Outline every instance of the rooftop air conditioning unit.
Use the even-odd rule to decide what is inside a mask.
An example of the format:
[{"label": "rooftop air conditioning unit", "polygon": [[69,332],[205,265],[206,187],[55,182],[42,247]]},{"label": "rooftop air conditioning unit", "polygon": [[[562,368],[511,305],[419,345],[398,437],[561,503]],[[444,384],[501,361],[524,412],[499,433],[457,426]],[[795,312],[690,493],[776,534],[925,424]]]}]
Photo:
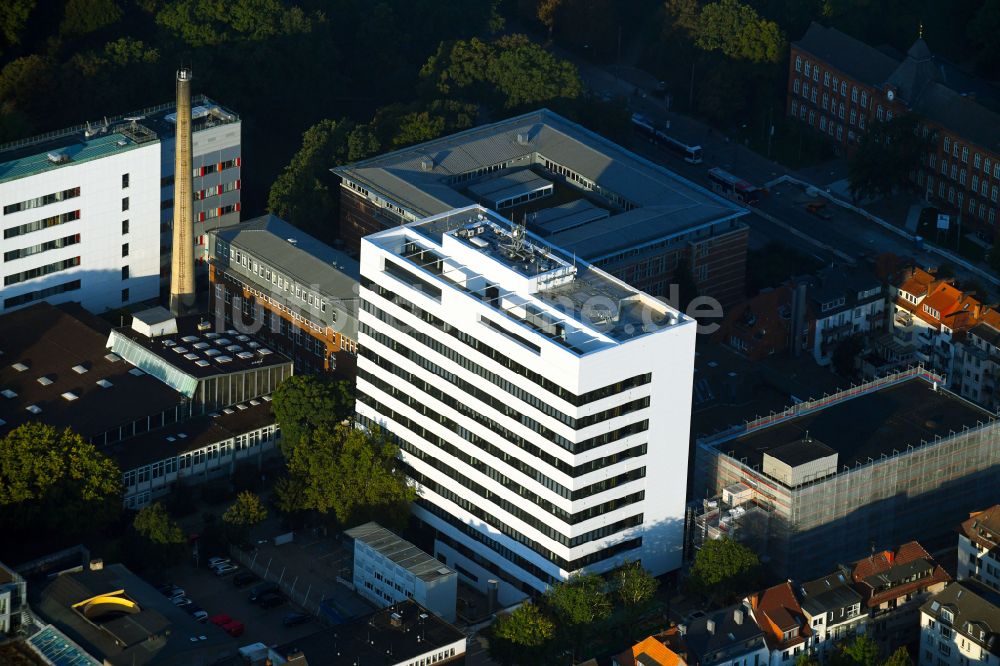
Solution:
[{"label": "rooftop air conditioning unit", "polygon": [[48,161],[55,164],[60,164],[68,162],[70,158],[68,154],[61,152],[48,152],[47,157]]},{"label": "rooftop air conditioning unit", "polygon": [[420,163],[422,171],[428,171],[432,170],[434,165],[432,160],[429,158],[423,158]]}]

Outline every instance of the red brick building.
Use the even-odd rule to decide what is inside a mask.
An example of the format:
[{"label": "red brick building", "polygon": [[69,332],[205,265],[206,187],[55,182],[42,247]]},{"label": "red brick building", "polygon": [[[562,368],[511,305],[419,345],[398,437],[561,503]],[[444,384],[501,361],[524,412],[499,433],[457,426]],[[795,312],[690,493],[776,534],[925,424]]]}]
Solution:
[{"label": "red brick building", "polygon": [[991,232],[996,222],[1000,185],[1000,114],[991,109],[1000,107],[1000,96],[992,87],[933,55],[923,38],[918,38],[905,55],[893,53],[888,47],[875,48],[836,30],[813,22],[802,38],[791,45],[786,110],[788,115],[827,135],[840,153],[851,153],[873,122],[884,122],[906,112],[914,112],[921,120],[920,131],[932,140],[934,149],[921,167],[910,176],[931,202],[961,217],[964,226]]}]

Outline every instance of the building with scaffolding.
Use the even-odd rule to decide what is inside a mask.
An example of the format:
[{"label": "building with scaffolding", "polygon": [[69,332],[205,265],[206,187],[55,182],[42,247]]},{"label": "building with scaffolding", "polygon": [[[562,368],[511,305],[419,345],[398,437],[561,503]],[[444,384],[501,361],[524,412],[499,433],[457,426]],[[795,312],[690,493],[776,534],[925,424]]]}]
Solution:
[{"label": "building with scaffolding", "polygon": [[1000,463],[1000,433],[994,415],[941,388],[942,378],[918,366],[815,400],[811,400],[699,440],[696,444],[694,501],[688,519],[689,554],[707,539],[730,533],[739,540],[744,534],[776,571],[791,577],[806,578],[828,572],[837,562],[864,557],[875,546],[885,547],[919,538],[928,540],[947,534],[976,507],[989,505],[1000,499],[1000,491],[992,480]]},{"label": "building with scaffolding", "polygon": [[504,606],[584,568],[601,572],[637,558],[657,576],[681,565],[696,321],[535,237],[524,228],[480,206],[470,206],[369,236],[362,243],[357,410],[361,423],[382,425],[397,438],[402,460],[420,495],[412,513],[434,533],[436,557],[457,571],[464,581],[487,593],[491,578],[500,581],[499,600]]}]

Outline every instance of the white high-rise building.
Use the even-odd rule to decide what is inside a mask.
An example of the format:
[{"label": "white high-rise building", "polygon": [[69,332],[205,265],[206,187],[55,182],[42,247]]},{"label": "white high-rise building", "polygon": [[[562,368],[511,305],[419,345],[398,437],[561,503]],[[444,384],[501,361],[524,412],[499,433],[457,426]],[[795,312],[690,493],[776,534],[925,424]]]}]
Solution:
[{"label": "white high-rise building", "polygon": [[420,491],[414,514],[436,532],[435,555],[484,592],[492,579],[500,580],[500,603],[510,602],[583,569],[602,571],[637,558],[656,575],[681,565],[696,322],[659,301],[525,233],[523,228],[484,208],[473,205],[368,236],[362,241],[357,413],[362,423],[382,425],[398,438],[401,458]]},{"label": "white high-rise building", "polygon": [[[77,301],[95,313],[156,298],[170,268],[174,154],[174,102],[136,113],[59,131],[0,146],[0,314],[42,299],[54,303]],[[195,243],[204,246],[208,230],[238,223],[240,212],[240,118],[204,97],[195,97],[192,109]],[[196,248],[196,257],[203,258],[205,248]]]}]

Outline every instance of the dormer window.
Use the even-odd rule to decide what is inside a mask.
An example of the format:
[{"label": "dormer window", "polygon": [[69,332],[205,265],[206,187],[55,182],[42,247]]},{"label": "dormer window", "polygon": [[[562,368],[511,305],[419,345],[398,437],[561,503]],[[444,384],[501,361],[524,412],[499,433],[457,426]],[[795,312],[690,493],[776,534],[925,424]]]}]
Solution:
[{"label": "dormer window", "polygon": [[942,607],[940,612],[940,616],[942,620],[944,620],[948,622],[952,622],[954,618],[952,611],[950,609]]},{"label": "dormer window", "polygon": [[922,309],[929,315],[936,319],[940,319],[940,313],[935,309],[925,304]]}]

